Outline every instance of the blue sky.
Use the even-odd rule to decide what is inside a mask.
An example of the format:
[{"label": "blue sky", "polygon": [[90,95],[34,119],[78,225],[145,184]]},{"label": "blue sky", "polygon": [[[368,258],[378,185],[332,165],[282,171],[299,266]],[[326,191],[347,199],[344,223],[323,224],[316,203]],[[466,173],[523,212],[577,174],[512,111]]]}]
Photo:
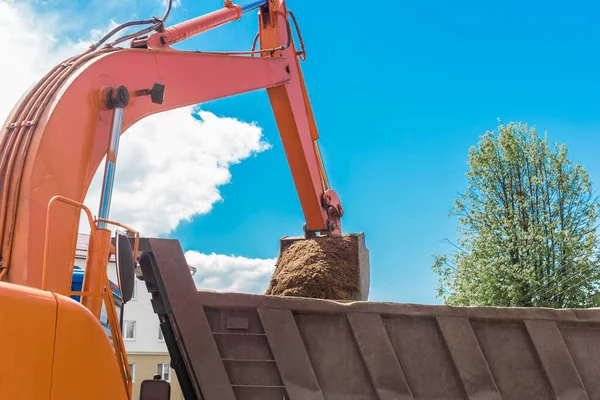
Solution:
[{"label": "blue sky", "polygon": [[[346,212],[343,223],[344,232],[364,232],[371,255],[371,300],[419,303],[441,303],[436,297],[437,277],[431,272],[431,254],[449,251],[449,247],[439,242],[445,238],[456,239],[456,220],[447,216],[455,193],[463,189],[468,150],[486,130],[495,128],[499,122],[522,121],[548,132],[550,140],[567,143],[572,158],[586,166],[596,187],[600,179],[600,164],[595,153],[600,149],[600,59],[596,51],[600,28],[595,21],[599,6],[591,2],[570,3],[533,1],[475,2],[377,2],[375,7],[356,1],[319,3],[291,0],[287,3],[298,19],[309,57],[302,65],[320,133],[320,143],[332,187],[339,193]],[[273,148],[231,167],[232,182],[220,188],[224,201],[216,204],[211,213],[181,224],[170,236],[177,237],[185,249],[262,258],[276,257],[280,237],[302,233],[303,218],[266,93],[262,91],[206,103],[201,107],[216,114],[256,122]],[[93,21],[70,22],[75,33],[106,25],[110,19],[119,20],[163,14],[159,1],[97,1],[72,3],[63,1],[36,6],[94,14]],[[177,48],[189,50],[248,50],[256,31],[256,15],[251,12],[244,19],[182,43]],[[184,1],[171,15],[170,24],[222,7],[221,0]]]}]

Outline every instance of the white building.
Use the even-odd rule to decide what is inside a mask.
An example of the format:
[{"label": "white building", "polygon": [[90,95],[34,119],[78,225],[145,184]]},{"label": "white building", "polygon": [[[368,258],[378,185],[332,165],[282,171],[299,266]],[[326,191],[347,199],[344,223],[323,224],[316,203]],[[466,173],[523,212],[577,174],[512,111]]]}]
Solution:
[{"label": "white building", "polygon": [[[170,367],[170,357],[160,329],[158,317],[154,312],[150,303],[151,297],[146,288],[145,283],[135,278],[134,284],[133,298],[124,306],[123,321],[123,336],[133,378],[133,399],[139,399],[139,384],[145,379],[152,379],[155,374],[161,374],[163,378],[171,383],[171,400],[184,399],[174,372]],[[89,235],[85,234],[79,234],[76,251],[75,266],[84,269],[87,254]],[[116,268],[113,255],[110,261],[108,272],[108,277],[112,282],[117,283]]]}]

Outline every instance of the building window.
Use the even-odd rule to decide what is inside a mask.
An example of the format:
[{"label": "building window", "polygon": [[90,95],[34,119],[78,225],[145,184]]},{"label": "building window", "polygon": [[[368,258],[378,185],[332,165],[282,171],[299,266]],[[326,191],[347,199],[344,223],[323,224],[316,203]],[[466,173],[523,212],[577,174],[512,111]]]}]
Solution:
[{"label": "building window", "polygon": [[124,321],[123,324],[123,336],[124,340],[131,340],[129,341],[135,340],[136,334],[136,321]]},{"label": "building window", "polygon": [[158,339],[160,342],[164,342],[164,338],[162,330],[160,326],[158,328]]},{"label": "building window", "polygon": [[135,383],[135,363],[129,363],[129,367],[132,379],[132,383]]},{"label": "building window", "polygon": [[158,364],[158,374],[162,377],[160,378],[166,381],[170,381],[170,367],[169,363],[162,363]]},{"label": "building window", "polygon": [[136,300],[137,292],[137,282],[134,277],[134,282],[133,287],[131,300]]}]

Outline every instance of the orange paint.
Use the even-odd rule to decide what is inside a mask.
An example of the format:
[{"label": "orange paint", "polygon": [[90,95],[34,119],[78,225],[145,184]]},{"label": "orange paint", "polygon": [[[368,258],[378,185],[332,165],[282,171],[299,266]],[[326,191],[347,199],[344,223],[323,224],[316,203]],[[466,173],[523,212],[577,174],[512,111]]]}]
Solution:
[{"label": "orange paint", "polygon": [[122,383],[116,358],[109,340],[98,320],[85,308],[71,299],[45,291],[0,282],[0,337],[9,345],[3,347],[1,359],[7,366],[0,375],[0,399],[42,399],[59,400],[75,398],[83,398],[91,400],[128,400],[126,387]]},{"label": "orange paint", "polygon": [[[319,136],[299,63],[296,54],[296,50],[293,43],[290,47],[278,53],[289,62],[287,66],[290,76],[295,77],[288,84],[267,89],[270,101],[273,109],[284,147],[306,220],[308,230],[315,231],[322,231],[327,229],[328,214],[321,201],[326,187],[326,181],[321,166],[321,158],[317,151],[315,141]],[[285,5],[281,5],[278,12],[265,15],[261,14],[260,26],[261,48],[272,48],[288,42],[289,31],[286,22],[286,12]]]},{"label": "orange paint", "polygon": [[54,353],[51,399],[66,399],[75,398],[124,400],[128,399],[128,388],[124,385],[120,374],[117,360],[111,344],[99,321],[86,309],[81,305],[66,297],[55,295],[58,308],[58,317],[56,323],[56,339]]},{"label": "orange paint", "polygon": [[51,386],[51,374],[54,355],[55,329],[57,313],[57,304],[54,296],[50,293],[0,282],[0,337],[7,345],[3,346],[0,359],[6,366],[0,375],[0,399],[48,399]]},{"label": "orange paint", "polygon": [[[94,228],[100,247],[101,248],[97,248],[94,238],[90,235],[88,249],[88,255],[86,261],[85,272],[82,291],[86,292],[102,292],[105,286],[102,269],[106,271],[106,267],[109,257],[108,249],[110,245],[111,233],[110,229]],[[102,297],[82,297],[81,303],[87,308],[99,319],[102,307]]]}]

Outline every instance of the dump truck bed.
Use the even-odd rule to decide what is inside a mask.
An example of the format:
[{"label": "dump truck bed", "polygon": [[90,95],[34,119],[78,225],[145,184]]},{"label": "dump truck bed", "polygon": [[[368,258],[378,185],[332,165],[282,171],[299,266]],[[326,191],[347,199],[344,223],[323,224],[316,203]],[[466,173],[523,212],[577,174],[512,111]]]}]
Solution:
[{"label": "dump truck bed", "polygon": [[224,400],[315,399],[342,400],[393,399],[600,399],[600,314],[600,310],[569,310],[506,308],[476,308],[367,302],[342,303],[336,301],[201,291],[197,290],[178,241],[167,239],[142,239],[140,247],[143,252],[140,262],[147,288],[153,295],[153,307],[159,318],[176,373],[186,399]]}]

